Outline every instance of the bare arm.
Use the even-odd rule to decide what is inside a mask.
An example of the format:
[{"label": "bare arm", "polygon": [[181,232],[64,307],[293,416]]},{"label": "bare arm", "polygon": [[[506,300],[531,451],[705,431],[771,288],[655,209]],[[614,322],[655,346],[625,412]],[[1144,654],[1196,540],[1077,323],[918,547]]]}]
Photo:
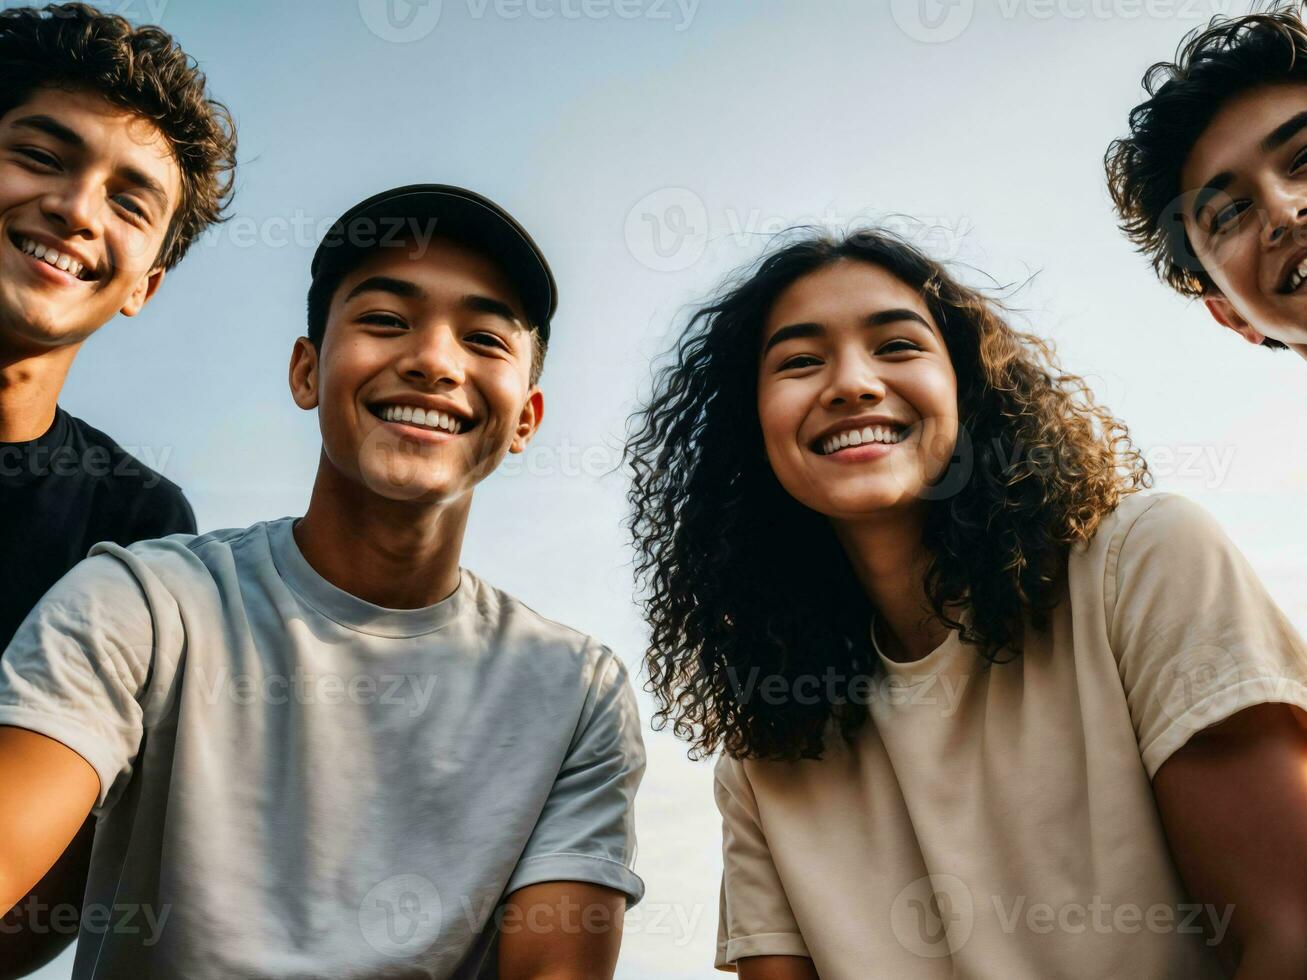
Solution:
[{"label": "bare arm", "polygon": [[83,758],[60,742],[24,729],[0,725],[0,914],[9,912],[54,865],[82,826],[97,799],[100,781],[94,769]]},{"label": "bare arm", "polygon": [[499,976],[504,980],[611,980],[615,971],[627,898],[621,892],[599,885],[568,881],[552,881],[523,887],[509,895],[503,915],[499,946]]},{"label": "bare arm", "polygon": [[[77,935],[81,908],[85,892],[95,825],[94,819],[88,819],[59,859],[40,881],[20,900],[0,922],[0,980],[12,980],[28,976],[55,959]],[[77,917],[67,917],[65,909],[77,909]]]},{"label": "bare arm", "polygon": [[1285,704],[1264,704],[1249,708],[1194,737],[1159,768],[1152,782],[1171,852],[1194,901],[1214,906],[1219,920],[1229,911],[1228,931],[1217,950],[1227,968],[1237,965],[1237,980],[1307,977],[1307,713]]},{"label": "bare arm", "polygon": [[742,958],[737,962],[738,974],[741,980],[820,980],[812,960],[806,957],[788,956],[760,956]]}]

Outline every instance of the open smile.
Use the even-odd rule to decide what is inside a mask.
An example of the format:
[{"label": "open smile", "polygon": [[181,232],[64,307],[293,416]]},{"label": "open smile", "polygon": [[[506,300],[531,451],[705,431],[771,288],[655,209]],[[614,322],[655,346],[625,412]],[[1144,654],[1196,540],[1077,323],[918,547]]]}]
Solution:
[{"label": "open smile", "polygon": [[92,282],[98,278],[94,269],[67,253],[11,231],[9,238],[10,243],[45,275],[55,274],[58,279],[67,281]]},{"label": "open smile", "polygon": [[818,439],[809,447],[822,457],[873,458],[883,454],[904,441],[913,433],[913,427],[904,425],[877,425],[843,430]]},{"label": "open smile", "polygon": [[369,412],[384,422],[426,434],[438,434],[446,436],[455,436],[468,432],[477,425],[476,420],[450,412],[399,403],[376,403],[368,406]]}]

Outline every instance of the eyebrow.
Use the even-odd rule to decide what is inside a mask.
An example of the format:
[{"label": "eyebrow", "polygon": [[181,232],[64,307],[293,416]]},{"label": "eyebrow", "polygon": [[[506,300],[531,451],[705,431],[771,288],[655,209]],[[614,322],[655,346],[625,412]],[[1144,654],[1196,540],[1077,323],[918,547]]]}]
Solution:
[{"label": "eyebrow", "polygon": [[469,294],[462,298],[461,305],[468,310],[497,316],[515,325],[526,329],[522,319],[507,303],[487,296],[475,294]]},{"label": "eyebrow", "polygon": [[1298,113],[1278,126],[1262,140],[1259,146],[1262,152],[1268,153],[1280,148],[1307,126],[1307,110]]},{"label": "eyebrow", "polygon": [[344,297],[347,302],[363,294],[371,292],[380,292],[389,294],[402,299],[420,299],[426,296],[425,291],[416,284],[408,280],[385,276],[372,276],[360,282]]},{"label": "eyebrow", "polygon": [[[762,352],[763,356],[775,346],[788,340],[811,338],[826,334],[825,326],[815,322],[807,322],[786,325],[775,331],[765,344]],[[924,318],[914,311],[904,308],[896,308],[877,312],[865,318],[864,325],[868,327],[876,327],[906,321],[914,321],[930,330],[930,325]]]},{"label": "eyebrow", "polygon": [[[1259,151],[1264,154],[1273,152],[1286,144],[1307,126],[1307,109],[1291,117],[1277,126],[1258,143]],[[1234,181],[1234,174],[1230,171],[1221,171],[1199,189],[1195,196],[1192,209],[1192,215],[1196,220],[1199,213],[1214,195],[1224,190]]]},{"label": "eyebrow", "polygon": [[34,129],[75,148],[84,148],[86,144],[85,140],[75,131],[47,115],[38,114],[19,118],[13,123],[13,127]]},{"label": "eyebrow", "polygon": [[[42,133],[66,145],[76,149],[85,149],[87,144],[84,138],[73,129],[47,115],[39,114],[20,118],[13,123],[14,128],[31,129]],[[152,177],[135,167],[129,165],[119,169],[119,173],[128,181],[158,199],[160,205],[166,207],[168,200],[168,195],[165,189]]]}]

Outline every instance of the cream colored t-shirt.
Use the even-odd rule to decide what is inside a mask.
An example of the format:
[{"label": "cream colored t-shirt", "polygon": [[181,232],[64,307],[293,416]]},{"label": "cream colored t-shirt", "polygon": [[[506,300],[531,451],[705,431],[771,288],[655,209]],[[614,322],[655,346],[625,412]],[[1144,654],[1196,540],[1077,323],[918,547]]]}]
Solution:
[{"label": "cream colored t-shirt", "polygon": [[810,955],[823,980],[890,978],[1201,978],[1222,976],[1201,927],[1224,934],[1230,911],[1191,903],[1170,857],[1149,779],[1190,736],[1248,706],[1277,701],[1307,708],[1307,647],[1267,594],[1244,558],[1205,512],[1184,498],[1161,494],[1131,496],[1068,561],[1068,601],[1058,606],[1048,633],[1029,632],[1024,655],[983,672],[975,648],[959,643],[956,633],[924,659],[906,665],[885,660],[869,694],[870,719],[851,746],[833,736],[823,760],[785,763],[720,759],[715,792],[724,823],[724,867],[716,965],[730,971],[738,958],[760,955]]}]

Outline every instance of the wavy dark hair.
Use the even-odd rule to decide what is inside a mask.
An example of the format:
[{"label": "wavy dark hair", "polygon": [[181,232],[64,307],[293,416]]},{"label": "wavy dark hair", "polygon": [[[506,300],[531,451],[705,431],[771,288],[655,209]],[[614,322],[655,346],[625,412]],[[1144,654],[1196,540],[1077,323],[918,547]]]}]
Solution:
[{"label": "wavy dark hair", "polygon": [[[762,328],[775,300],[791,283],[834,263],[853,260],[878,266],[921,293],[943,337],[957,377],[961,435],[952,461],[929,497],[924,536],[930,559],[924,585],[935,615],[991,662],[1019,654],[1026,626],[1043,629],[1059,599],[1069,547],[1088,538],[1125,495],[1149,484],[1148,470],[1125,425],[1098,406],[1083,379],[1060,371],[1048,342],[1008,326],[999,303],[964,285],[907,241],[883,230],[863,229],[838,237],[807,231],[779,244],[757,264],[728,281],[717,297],[696,311],[670,358],[655,374],[652,395],[631,420],[625,458],[633,473],[628,526],[636,544],[636,573],[651,634],[645,663],[658,708],[654,723],[689,741],[692,759],[722,751],[737,758],[819,758],[832,730],[850,739],[866,720],[865,698],[849,697],[849,685],[880,670],[868,641],[871,609],[827,518],[801,505],[782,489],[766,457],[755,405]],[[787,692],[816,675],[829,697],[757,697],[766,678],[782,678]]]},{"label": "wavy dark hair", "polygon": [[[1145,72],[1142,83],[1148,98],[1134,107],[1128,116],[1129,134],[1110,143],[1104,159],[1108,187],[1124,233],[1150,261],[1158,278],[1184,296],[1199,298],[1211,292],[1216,286],[1197,258],[1176,206],[1181,196],[1180,173],[1192,147],[1227,101],[1235,96],[1261,86],[1287,82],[1307,84],[1307,27],[1303,23],[1304,0],[1280,0],[1267,4],[1264,10],[1233,18],[1218,17],[1183,38],[1172,62],[1157,62]],[[1281,342],[1267,337],[1261,346],[1278,350],[1289,349]]]},{"label": "wavy dark hair", "polygon": [[57,88],[90,92],[153,123],[168,141],[181,171],[182,194],[156,261],[163,268],[172,269],[206,228],[220,221],[233,193],[237,146],[235,126],[226,107],[208,96],[205,76],[168,33],[155,26],[136,27],[121,16],[107,14],[83,3],[68,3],[41,7],[17,7],[0,11],[0,116],[29,100],[39,88]]}]

